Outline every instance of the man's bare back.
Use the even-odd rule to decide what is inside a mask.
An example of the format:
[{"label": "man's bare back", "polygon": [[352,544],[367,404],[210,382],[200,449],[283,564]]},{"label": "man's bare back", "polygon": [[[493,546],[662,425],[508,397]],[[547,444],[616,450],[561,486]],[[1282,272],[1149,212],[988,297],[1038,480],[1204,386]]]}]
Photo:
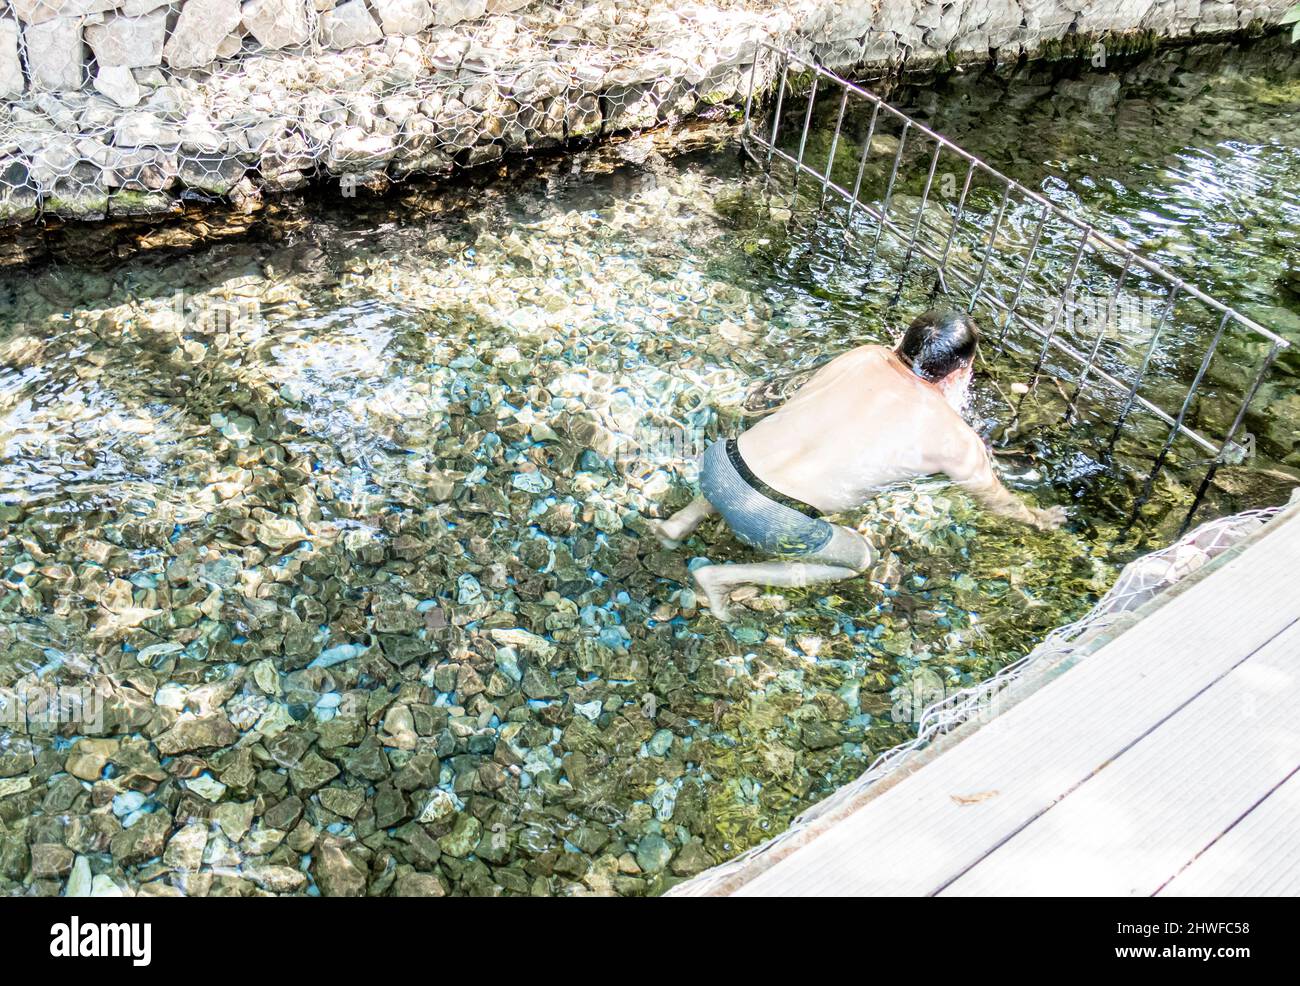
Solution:
[{"label": "man's bare back", "polygon": [[[782,406],[740,436],[739,449],[754,471],[772,486],[829,514],[859,507],[883,487],[921,475],[947,471],[948,463],[968,458],[977,461],[971,447],[983,457],[983,445],[936,388],[919,379],[885,347],[865,345],[837,357],[821,369]],[[961,462],[962,476],[971,470]]]},{"label": "man's bare back", "polygon": [[817,517],[859,508],[889,484],[944,473],[990,511],[1042,529],[1057,527],[1066,519],[1063,508],[1040,509],[1026,505],[998,481],[984,443],[958,413],[970,381],[976,336],[974,322],[955,312],[930,312],[915,321],[897,352],[872,344],[844,353],[823,367],[782,406],[731,442],[717,444],[706,451],[701,473],[702,497],[666,521],[654,523],[656,534],[669,545],[689,535],[702,520],[720,510],[737,536],[756,547],[795,560],[701,567],[694,575],[716,617],[727,619],[726,597],[733,588],[750,583],[791,586],[848,578],[872,564],[872,552],[859,533]]}]

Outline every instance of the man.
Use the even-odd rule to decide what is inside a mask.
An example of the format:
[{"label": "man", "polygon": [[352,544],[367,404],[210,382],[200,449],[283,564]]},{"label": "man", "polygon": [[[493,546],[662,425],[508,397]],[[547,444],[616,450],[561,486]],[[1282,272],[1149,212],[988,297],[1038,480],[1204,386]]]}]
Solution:
[{"label": "man", "polygon": [[970,317],[955,310],[934,310],[913,321],[896,351],[872,344],[849,351],[824,366],[783,405],[735,439],[713,443],[703,454],[700,477],[701,496],[667,520],[650,522],[655,534],[673,548],[706,518],[720,512],[739,540],[784,559],[752,564],[707,565],[695,570],[694,579],[716,618],[728,621],[727,599],[734,589],[747,584],[789,587],[850,578],[874,564],[872,548],[859,533],[820,517],[858,508],[889,484],[942,473],[967,490],[986,509],[1044,530],[1059,527],[1067,517],[1062,507],[1043,509],[1027,506],[998,481],[983,442],[961,416],[972,377],[978,330]]}]

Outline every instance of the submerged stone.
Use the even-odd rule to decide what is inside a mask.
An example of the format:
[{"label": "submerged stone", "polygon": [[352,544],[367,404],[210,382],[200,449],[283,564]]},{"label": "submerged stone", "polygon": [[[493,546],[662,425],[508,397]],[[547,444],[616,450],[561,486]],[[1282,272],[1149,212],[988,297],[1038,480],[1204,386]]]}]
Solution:
[{"label": "submerged stone", "polygon": [[636,853],[636,862],[642,871],[649,874],[659,873],[666,867],[673,854],[673,849],[662,836],[652,833],[642,837],[637,846]]},{"label": "submerged stone", "polygon": [[461,814],[458,818],[451,832],[439,839],[438,844],[442,851],[453,857],[463,858],[469,855],[477,845],[482,832],[481,823],[471,815]]}]

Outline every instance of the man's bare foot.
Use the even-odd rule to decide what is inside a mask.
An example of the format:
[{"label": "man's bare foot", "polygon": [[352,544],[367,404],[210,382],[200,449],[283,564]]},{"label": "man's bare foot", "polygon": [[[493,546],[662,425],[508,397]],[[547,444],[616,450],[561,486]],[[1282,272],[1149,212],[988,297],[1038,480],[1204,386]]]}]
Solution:
[{"label": "man's bare foot", "polygon": [[680,547],[681,541],[670,536],[669,521],[651,519],[647,521],[647,525],[660,543],[666,548],[673,549]]},{"label": "man's bare foot", "polygon": [[714,566],[702,566],[692,573],[694,582],[707,601],[710,611],[715,618],[722,622],[731,622],[732,615],[727,604],[731,589],[719,578]]},{"label": "man's bare foot", "polygon": [[1030,508],[1034,518],[1032,525],[1039,530],[1048,531],[1060,528],[1069,517],[1065,508],[1061,506],[1053,506],[1046,509]]}]

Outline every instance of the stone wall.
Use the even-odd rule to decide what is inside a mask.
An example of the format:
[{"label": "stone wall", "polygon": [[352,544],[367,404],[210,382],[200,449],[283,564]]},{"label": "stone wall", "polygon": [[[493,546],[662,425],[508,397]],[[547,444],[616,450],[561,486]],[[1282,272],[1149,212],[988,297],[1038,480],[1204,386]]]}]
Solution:
[{"label": "stone wall", "polygon": [[553,147],[567,140],[648,127],[743,99],[757,39],[768,40],[814,56],[832,67],[1020,57],[1073,38],[1123,33],[1153,38],[1225,33],[1279,21],[1292,0],[791,0],[771,3],[729,0],[681,4],[660,0],[171,0],[0,0],[0,227],[48,217],[83,219],[168,216],[191,200],[253,201],[265,192],[292,188],[320,175],[377,179],[482,164],[508,153]]}]

